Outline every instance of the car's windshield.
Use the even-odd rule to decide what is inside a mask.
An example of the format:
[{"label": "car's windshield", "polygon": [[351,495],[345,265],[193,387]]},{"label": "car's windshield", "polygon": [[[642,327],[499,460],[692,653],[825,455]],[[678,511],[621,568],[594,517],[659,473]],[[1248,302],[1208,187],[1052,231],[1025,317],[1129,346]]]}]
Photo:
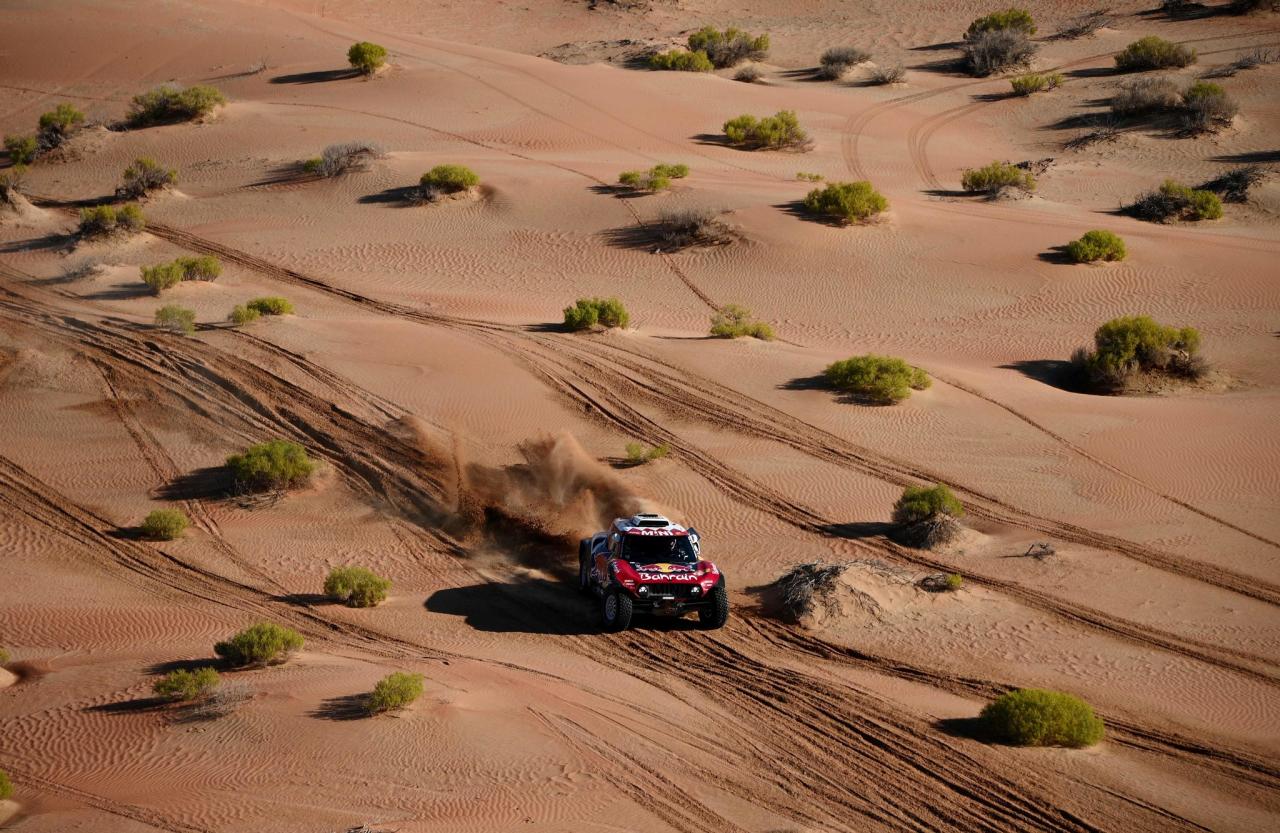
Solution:
[{"label": "car's windshield", "polygon": [[698,560],[688,536],[672,536],[624,535],[622,557],[626,560],[644,564],[661,563],[694,563]]}]

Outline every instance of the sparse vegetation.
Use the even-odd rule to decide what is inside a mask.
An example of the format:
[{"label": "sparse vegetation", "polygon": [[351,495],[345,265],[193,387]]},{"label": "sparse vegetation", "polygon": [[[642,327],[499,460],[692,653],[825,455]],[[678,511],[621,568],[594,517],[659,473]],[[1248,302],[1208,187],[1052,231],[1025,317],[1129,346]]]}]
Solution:
[{"label": "sparse vegetation", "polygon": [[423,199],[433,201],[443,195],[449,195],[467,192],[478,185],[480,180],[477,174],[465,166],[453,164],[442,164],[431,169],[420,178],[420,188]]},{"label": "sparse vegetation", "polygon": [[116,192],[118,198],[129,199],[138,199],[155,190],[163,189],[175,183],[177,178],[176,169],[166,169],[151,158],[143,157],[135,160],[123,173],[123,184]]},{"label": "sparse vegetation", "polygon": [[7,664],[11,659],[11,655],[8,650],[0,647],[0,665]]},{"label": "sparse vegetation", "polygon": [[157,509],[148,514],[141,525],[141,531],[148,538],[154,540],[171,541],[182,537],[189,523],[185,513],[177,509]]},{"label": "sparse vegetation", "polygon": [[168,673],[154,683],[153,690],[156,695],[174,701],[194,701],[211,693],[220,684],[220,677],[213,667],[202,667],[193,670],[179,669]]},{"label": "sparse vegetation", "polygon": [[41,115],[38,122],[37,140],[40,154],[58,147],[83,124],[85,117],[84,113],[70,103],[65,102],[56,106],[54,110],[48,111]]},{"label": "sparse vegetation", "polygon": [[723,129],[730,145],[752,149],[808,149],[812,144],[806,131],[800,127],[795,111],[783,110],[770,117],[758,118],[747,113],[724,122]]},{"label": "sparse vegetation", "polygon": [[619,175],[619,183],[635,190],[655,192],[667,189],[671,184],[671,180],[685,178],[689,173],[688,165],[681,164],[659,164],[646,171],[625,171]]},{"label": "sparse vegetation", "polygon": [[1103,8],[1079,15],[1066,21],[1055,33],[1054,39],[1061,40],[1072,40],[1093,35],[1101,28],[1111,25],[1115,20],[1109,9]]},{"label": "sparse vegetation", "polygon": [[797,172],[796,179],[801,181],[816,182],[824,181],[824,176],[821,174],[806,172]]},{"label": "sparse vegetation", "polygon": [[182,269],[175,263],[140,267],[141,279],[152,291],[156,295],[160,295],[163,291],[178,285],[182,279]]},{"label": "sparse vegetation", "polygon": [[130,125],[136,127],[192,120],[206,116],[217,107],[226,103],[225,95],[212,86],[198,85],[182,89],[172,86],[164,85],[133,97],[126,120]]},{"label": "sparse vegetation", "polygon": [[1166,40],[1157,36],[1146,36],[1129,44],[1124,50],[1116,55],[1114,59],[1117,68],[1123,71],[1144,71],[1158,69],[1186,67],[1196,62],[1197,58],[1196,52],[1193,48]]},{"label": "sparse vegetation", "polygon": [[868,354],[834,362],[824,370],[824,375],[829,384],[836,389],[859,397],[876,404],[892,404],[908,398],[912,390],[924,390],[931,386],[931,381],[924,371],[907,363],[900,358]]},{"label": "sparse vegetation", "polygon": [[1094,334],[1094,349],[1080,348],[1071,356],[1071,362],[1085,387],[1104,392],[1122,391],[1143,374],[1170,376],[1193,380],[1201,378],[1208,372],[1208,364],[1199,354],[1201,338],[1197,329],[1190,327],[1177,328],[1159,324],[1147,316],[1129,316],[1113,319],[1100,326]]},{"label": "sparse vegetation", "polygon": [[946,575],[946,589],[952,592],[959,590],[964,585],[963,577],[955,573]]},{"label": "sparse vegetation", "polygon": [[747,60],[756,61],[764,60],[767,56],[770,44],[768,34],[754,36],[732,27],[720,32],[713,27],[705,27],[689,36],[687,43],[690,51],[697,53],[702,52],[716,68],[729,68]]},{"label": "sparse vegetation", "polygon": [[1185,109],[1184,125],[1189,132],[1196,133],[1212,132],[1231,124],[1239,109],[1237,104],[1221,86],[1207,81],[1196,81],[1183,94],[1183,101]]},{"label": "sparse vegetation", "polygon": [[934,593],[955,592],[962,588],[964,583],[963,577],[958,574],[934,573],[923,577],[916,583],[920,588],[928,592]]},{"label": "sparse vegetation", "polygon": [[1028,65],[1038,48],[1022,30],[1012,28],[987,30],[966,39],[962,47],[966,66],[973,75],[984,77],[1003,70]]},{"label": "sparse vegetation", "polygon": [[676,208],[663,211],[655,222],[651,223],[648,229],[660,250],[677,251],[694,246],[726,245],[734,239],[734,232],[719,217],[717,212],[708,208]]},{"label": "sparse vegetation", "polygon": [[158,328],[182,335],[189,335],[195,332],[195,321],[196,315],[195,310],[172,304],[158,308],[153,321]]},{"label": "sparse vegetation", "polygon": [[1028,73],[1014,78],[1010,81],[1013,93],[1020,96],[1026,96],[1038,92],[1055,89],[1063,83],[1065,77],[1060,73],[1048,73],[1044,74]]},{"label": "sparse vegetation", "polygon": [[775,339],[773,328],[767,323],[754,319],[750,310],[735,304],[727,304],[719,309],[711,318],[711,335],[724,338],[752,337],[767,341]]},{"label": "sparse vegetation", "polygon": [[16,207],[19,203],[18,196],[23,189],[27,165],[13,165],[9,170],[0,173],[0,206]]},{"label": "sparse vegetation", "polygon": [[818,77],[829,80],[836,80],[843,76],[851,67],[869,60],[870,54],[863,50],[852,46],[828,48],[820,57]]},{"label": "sparse vegetation", "polygon": [[606,328],[625,328],[629,323],[629,314],[617,298],[580,298],[571,306],[564,309],[564,323],[566,328],[573,331],[579,331],[593,328],[598,326]]},{"label": "sparse vegetation", "polygon": [[9,155],[10,161],[13,165],[28,165],[35,160],[38,150],[38,144],[36,136],[12,135],[5,135],[4,140],[4,145]]},{"label": "sparse vegetation", "polygon": [[957,519],[964,515],[963,506],[947,486],[938,484],[930,487],[906,487],[894,507],[892,517],[894,522],[902,525],[899,535],[904,542],[911,546],[926,548],[933,548],[953,541],[961,533]]},{"label": "sparse vegetation", "polygon": [[1154,222],[1167,222],[1173,220],[1186,220],[1191,221],[1219,219],[1223,214],[1222,202],[1218,195],[1209,190],[1193,189],[1168,178],[1158,189],[1141,195],[1126,208],[1127,213],[1139,219]]},{"label": "sparse vegetation", "polygon": [[324,584],[324,595],[351,607],[362,608],[373,607],[385,600],[390,586],[391,582],[362,567],[348,566],[333,569],[326,578]]},{"label": "sparse vegetation", "polygon": [[246,305],[236,305],[228,316],[228,320],[235,326],[242,326],[258,319],[262,315],[259,311]]},{"label": "sparse vegetation", "polygon": [[353,44],[348,50],[347,57],[351,66],[365,76],[372,76],[386,64],[387,51],[385,47],[366,41],[362,41]]},{"label": "sparse vegetation", "polygon": [[1030,192],[1036,188],[1036,182],[1032,173],[1008,162],[994,161],[984,167],[975,169],[966,169],[962,175],[962,187],[965,192],[995,194],[1003,188],[1011,187]]},{"label": "sparse vegetation", "polygon": [[169,263],[146,267],[140,267],[141,279],[157,295],[185,280],[213,281],[221,274],[221,263],[218,258],[211,256],[198,256],[196,257],[180,257]]},{"label": "sparse vegetation", "polygon": [[265,296],[250,300],[244,305],[248,309],[263,315],[276,316],[294,313],[294,306],[288,299],[278,296]]},{"label": "sparse vegetation", "polygon": [[760,67],[754,64],[750,64],[737,70],[733,77],[735,81],[746,83],[755,83],[763,79],[764,73]]},{"label": "sparse vegetation", "polygon": [[1105,734],[1104,725],[1087,703],[1069,694],[1039,689],[1020,689],[1004,694],[983,708],[980,719],[986,732],[995,740],[1021,746],[1060,746],[1076,748],[1091,746],[1099,742]]},{"label": "sparse vegetation", "polygon": [[1025,9],[1013,7],[1007,9],[990,13],[971,22],[965,34],[965,39],[971,39],[984,33],[996,31],[1015,31],[1030,36],[1035,34],[1037,30],[1030,12]]},{"label": "sparse vegetation", "polygon": [[1221,200],[1238,203],[1247,201],[1249,190],[1263,181],[1266,177],[1266,169],[1260,165],[1246,165],[1229,170],[1200,186],[1199,190],[1205,190],[1218,195]]},{"label": "sparse vegetation", "polygon": [[642,464],[666,457],[669,453],[670,447],[665,443],[654,446],[650,446],[637,442],[626,443],[625,450],[625,459],[628,464],[633,466]]},{"label": "sparse vegetation", "polygon": [[8,775],[4,770],[0,769],[0,801],[9,800],[13,794],[13,789],[12,784]]},{"label": "sparse vegetation", "polygon": [[794,622],[800,620],[814,610],[815,601],[827,598],[834,592],[837,579],[851,566],[846,563],[811,562],[795,565],[775,581],[778,602],[784,617]]},{"label": "sparse vegetation", "polygon": [[283,490],[304,484],[313,473],[315,465],[301,445],[289,441],[277,439],[252,446],[243,453],[227,457],[227,465],[238,486],[251,490]]},{"label": "sparse vegetation", "polygon": [[322,177],[333,177],[366,168],[373,160],[385,157],[385,151],[380,144],[370,141],[354,141],[350,142],[331,144],[323,149],[321,156],[306,160],[303,164],[303,172]]},{"label": "sparse vegetation", "polygon": [[1083,263],[1099,261],[1119,261],[1124,259],[1127,253],[1124,242],[1118,235],[1106,230],[1092,230],[1087,232],[1080,238],[1067,244],[1067,254],[1075,263]]},{"label": "sparse vegetation", "polygon": [[136,204],[126,204],[118,208],[110,205],[102,205],[80,209],[78,232],[84,238],[104,237],[114,234],[130,234],[139,232],[145,228],[145,220],[141,210]]},{"label": "sparse vegetation", "polygon": [[1112,97],[1110,104],[1112,112],[1119,116],[1131,116],[1144,114],[1172,112],[1181,105],[1181,98],[1177,86],[1171,79],[1163,77],[1140,78],[1122,85],[1119,91]]},{"label": "sparse vegetation", "polygon": [[422,674],[399,672],[393,672],[378,682],[367,702],[367,710],[370,715],[406,708],[422,695],[424,688],[424,679]]},{"label": "sparse vegetation", "polygon": [[713,64],[704,52],[674,49],[664,52],[655,53],[649,57],[649,65],[651,69],[665,71],[710,72],[715,68]]},{"label": "sparse vegetation", "polygon": [[269,622],[260,622],[249,627],[225,641],[216,643],[214,647],[215,654],[224,659],[231,667],[261,666],[284,661],[293,652],[300,649],[304,643],[303,637],[295,631]]},{"label": "sparse vegetation", "polygon": [[902,83],[905,79],[906,71],[902,64],[897,64],[873,67],[868,76],[868,80],[873,84],[878,85],[884,85]]},{"label": "sparse vegetation", "polygon": [[803,204],[809,212],[836,219],[844,223],[865,222],[887,209],[887,199],[874,188],[868,180],[851,182],[834,182],[813,190],[804,199]]},{"label": "sparse vegetation", "polygon": [[1259,47],[1228,63],[1214,68],[1204,73],[1202,77],[1213,78],[1231,77],[1239,72],[1280,62],[1280,49],[1265,47]]}]

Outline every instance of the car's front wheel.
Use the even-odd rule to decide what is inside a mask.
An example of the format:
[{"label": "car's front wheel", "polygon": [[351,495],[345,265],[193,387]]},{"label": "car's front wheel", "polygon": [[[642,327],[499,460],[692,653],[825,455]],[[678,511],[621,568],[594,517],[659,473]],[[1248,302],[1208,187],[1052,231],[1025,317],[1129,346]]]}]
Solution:
[{"label": "car's front wheel", "polygon": [[718,629],[724,626],[728,620],[730,606],[726,588],[722,585],[714,588],[708,595],[707,604],[698,610],[699,622],[699,627],[703,629]]},{"label": "car's front wheel", "polygon": [[634,611],[634,601],[628,594],[619,590],[612,590],[605,595],[601,604],[601,618],[603,629],[607,632],[620,632],[625,630],[629,627]]}]

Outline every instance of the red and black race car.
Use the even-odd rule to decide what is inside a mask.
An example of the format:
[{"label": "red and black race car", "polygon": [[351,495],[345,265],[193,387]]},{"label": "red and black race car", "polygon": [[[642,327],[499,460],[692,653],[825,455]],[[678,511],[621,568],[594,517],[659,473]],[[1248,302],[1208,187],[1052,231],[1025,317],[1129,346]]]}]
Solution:
[{"label": "red and black race car", "polygon": [[606,631],[617,632],[627,629],[636,611],[675,616],[696,610],[701,628],[714,629],[724,626],[729,614],[729,604],[724,577],[715,564],[699,558],[700,541],[696,530],[685,528],[658,514],[638,514],[632,517],[615,519],[609,529],[581,540],[579,547],[579,578],[582,591],[599,597],[601,622]]}]

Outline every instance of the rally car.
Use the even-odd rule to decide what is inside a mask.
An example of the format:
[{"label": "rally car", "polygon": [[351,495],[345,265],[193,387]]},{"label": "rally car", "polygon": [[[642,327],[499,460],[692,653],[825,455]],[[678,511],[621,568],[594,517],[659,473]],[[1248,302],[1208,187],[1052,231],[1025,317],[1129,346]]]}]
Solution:
[{"label": "rally car", "polygon": [[616,519],[609,528],[581,541],[579,547],[579,581],[582,591],[599,599],[601,624],[606,631],[617,632],[627,629],[636,611],[677,617],[696,610],[701,628],[714,629],[724,626],[729,614],[729,604],[724,577],[714,563],[700,559],[700,541],[696,530],[683,527],[660,515],[638,514],[632,517]]}]

